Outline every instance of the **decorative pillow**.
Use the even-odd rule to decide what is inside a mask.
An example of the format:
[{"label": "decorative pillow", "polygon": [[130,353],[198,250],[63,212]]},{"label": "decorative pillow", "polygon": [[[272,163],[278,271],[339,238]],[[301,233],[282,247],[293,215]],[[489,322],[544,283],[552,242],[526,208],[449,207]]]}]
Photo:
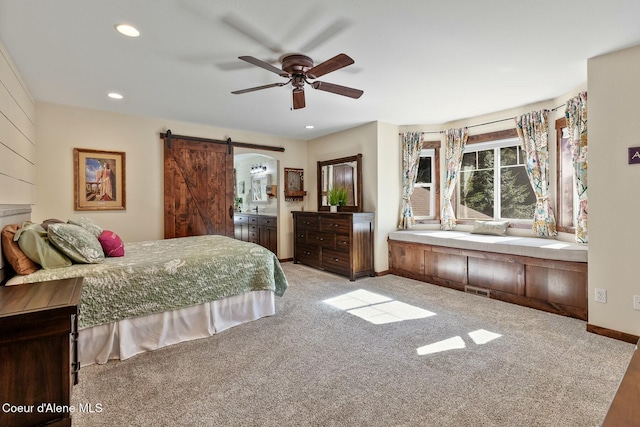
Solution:
[{"label": "decorative pillow", "polygon": [[90,231],[80,226],[72,224],[66,224],[51,224],[48,229],[48,236],[51,243],[72,260],[78,263],[99,263],[103,261],[105,257],[99,241]]},{"label": "decorative pillow", "polygon": [[20,229],[16,231],[16,236],[20,249],[34,262],[46,269],[64,267],[70,266],[72,264],[70,259],[53,246],[49,241],[47,233],[41,225],[30,223],[24,223]]},{"label": "decorative pillow", "polygon": [[115,233],[108,230],[104,230],[98,238],[104,252],[107,257],[120,257],[124,256],[124,244],[120,237]]},{"label": "decorative pillow", "polygon": [[18,224],[12,224],[4,227],[1,233],[2,251],[6,258],[9,264],[17,274],[22,275],[30,274],[40,269],[40,267],[29,258],[20,248],[18,242],[14,239],[16,232],[21,226]]},{"label": "decorative pillow", "polygon": [[473,234],[479,234],[494,235],[505,236],[507,229],[509,225],[509,221],[475,221],[473,230],[470,232]]},{"label": "decorative pillow", "polygon": [[44,229],[47,230],[49,225],[57,223],[64,223],[64,221],[58,219],[54,219],[52,218],[50,219],[44,220],[41,224]]},{"label": "decorative pillow", "polygon": [[103,228],[99,225],[92,219],[87,217],[82,217],[78,219],[69,219],[67,223],[79,226],[87,230],[96,237],[99,237],[102,232],[103,232]]}]

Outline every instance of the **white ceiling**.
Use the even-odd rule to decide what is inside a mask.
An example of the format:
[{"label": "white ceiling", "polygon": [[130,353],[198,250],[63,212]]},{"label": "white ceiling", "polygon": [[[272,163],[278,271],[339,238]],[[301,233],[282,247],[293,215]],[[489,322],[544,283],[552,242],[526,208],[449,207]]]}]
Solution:
[{"label": "white ceiling", "polygon": [[[0,38],[37,101],[41,101],[246,130],[303,139],[309,139],[376,120],[399,125],[444,123],[554,98],[587,82],[587,58],[640,44],[640,0],[483,0],[320,0],[158,0],[0,0]],[[272,42],[283,52],[297,52],[325,29],[335,23],[347,23],[343,30],[305,52],[317,63],[344,52],[353,58],[356,64],[323,76],[320,80],[364,90],[364,96],[356,100],[306,87],[306,108],[292,111],[290,85],[234,96],[230,91],[283,81],[282,77],[236,59],[244,54],[268,61],[280,57],[265,45]],[[130,23],[142,31],[138,39],[125,38],[113,29],[116,23]],[[246,36],[247,31],[264,33],[263,44]],[[111,91],[121,92],[125,98],[118,102],[105,97]],[[304,129],[307,124],[316,125],[314,130]]]}]

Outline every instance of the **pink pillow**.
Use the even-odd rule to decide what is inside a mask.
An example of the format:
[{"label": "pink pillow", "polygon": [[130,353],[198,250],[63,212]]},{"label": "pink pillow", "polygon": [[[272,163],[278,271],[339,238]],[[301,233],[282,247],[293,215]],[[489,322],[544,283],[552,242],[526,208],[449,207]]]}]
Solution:
[{"label": "pink pillow", "polygon": [[115,233],[109,230],[105,230],[99,235],[98,239],[103,249],[105,255],[109,257],[120,257],[124,256],[124,244],[120,237]]}]

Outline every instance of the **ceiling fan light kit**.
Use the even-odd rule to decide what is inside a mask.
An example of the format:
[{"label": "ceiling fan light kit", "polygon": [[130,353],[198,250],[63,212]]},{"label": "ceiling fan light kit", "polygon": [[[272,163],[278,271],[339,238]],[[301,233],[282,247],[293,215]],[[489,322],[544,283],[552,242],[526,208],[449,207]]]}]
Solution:
[{"label": "ceiling fan light kit", "polygon": [[289,80],[283,83],[276,83],[239,90],[231,92],[235,95],[275,87],[280,87],[290,83],[293,87],[292,93],[293,101],[293,109],[300,109],[306,107],[304,89],[305,83],[316,89],[357,99],[364,94],[362,90],[320,81],[309,82],[329,73],[353,64],[354,60],[347,55],[342,53],[330,59],[314,66],[313,60],[308,56],[300,54],[286,54],[281,57],[282,70],[268,63],[251,56],[240,56],[239,59],[272,72]]}]

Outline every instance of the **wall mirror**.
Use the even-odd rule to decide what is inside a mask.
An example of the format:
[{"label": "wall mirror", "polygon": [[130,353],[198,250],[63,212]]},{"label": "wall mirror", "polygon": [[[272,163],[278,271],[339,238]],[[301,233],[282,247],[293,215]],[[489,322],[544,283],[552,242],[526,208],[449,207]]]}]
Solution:
[{"label": "wall mirror", "polygon": [[270,175],[268,174],[266,175],[260,175],[252,177],[252,186],[251,190],[252,198],[252,202],[268,202],[269,198],[268,199],[267,187],[270,183]]},{"label": "wall mirror", "polygon": [[362,188],[363,184],[362,179],[362,154],[358,154],[353,156],[330,160],[317,162],[318,206],[318,211],[330,211],[327,194],[330,189],[343,186],[347,191],[348,195],[347,205],[338,208],[342,212],[362,212]]}]

